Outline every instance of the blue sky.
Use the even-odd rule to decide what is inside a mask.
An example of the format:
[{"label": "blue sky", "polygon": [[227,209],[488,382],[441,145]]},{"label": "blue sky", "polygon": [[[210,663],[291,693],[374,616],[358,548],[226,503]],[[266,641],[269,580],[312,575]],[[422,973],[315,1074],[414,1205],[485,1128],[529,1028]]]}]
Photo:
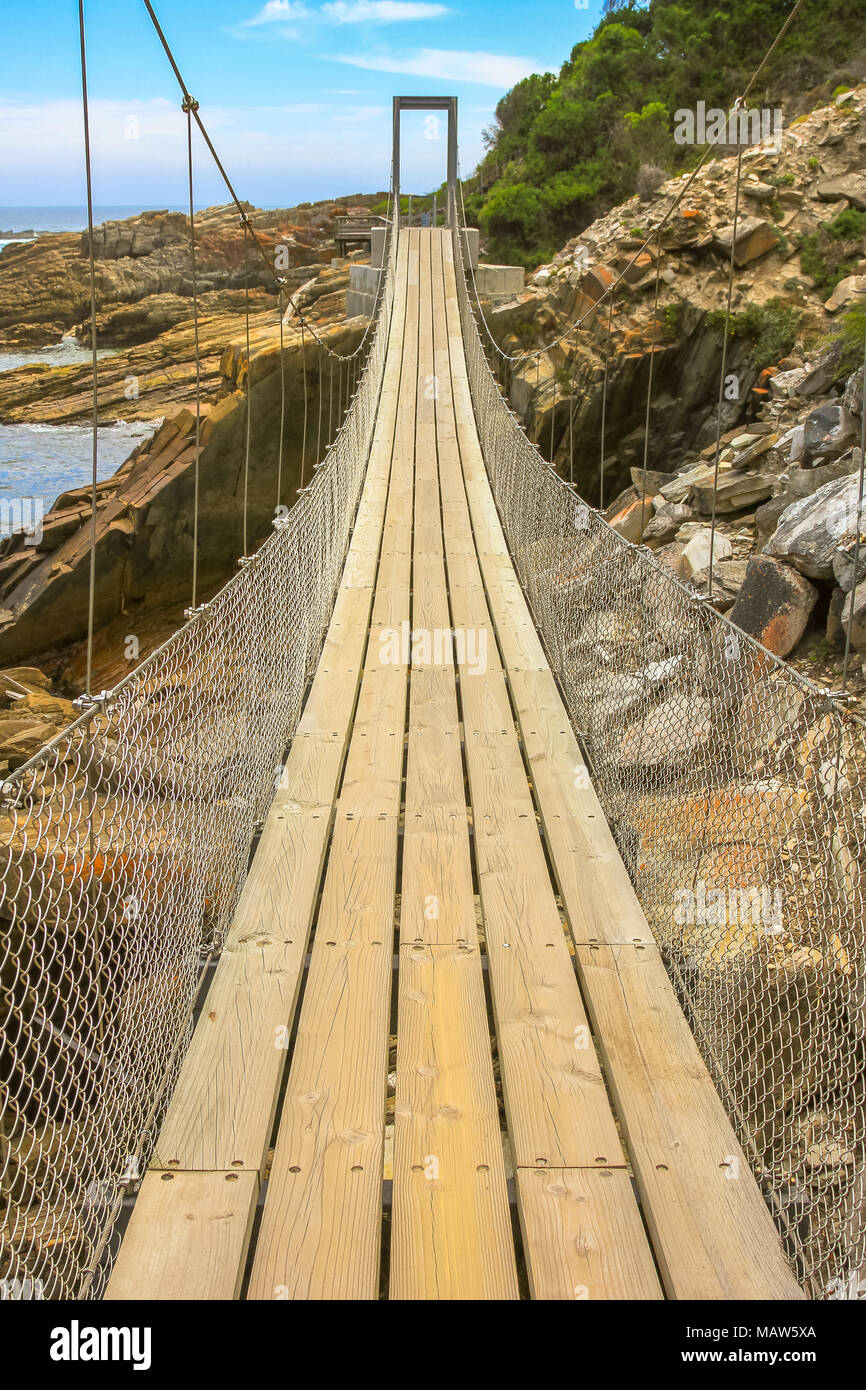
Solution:
[{"label": "blue sky", "polygon": [[[152,0],[184,76],[239,194],[259,205],[283,205],[387,186],[390,162],[390,105],[392,94],[456,94],[459,99],[461,166],[467,173],[482,152],[481,133],[503,92],[529,71],[557,70],[575,42],[589,34],[600,16],[601,0],[457,0],[429,3],[412,0]],[[176,83],[141,0],[85,0],[94,163],[94,196],[97,204],[181,205],[185,198],[185,124]],[[83,203],[77,0],[33,0],[4,7],[0,61],[0,205],[58,205]],[[422,115],[403,116],[403,188],[423,191],[444,178],[445,139],[426,139]],[[227,197],[203,147],[197,150],[197,203],[225,202]]]}]

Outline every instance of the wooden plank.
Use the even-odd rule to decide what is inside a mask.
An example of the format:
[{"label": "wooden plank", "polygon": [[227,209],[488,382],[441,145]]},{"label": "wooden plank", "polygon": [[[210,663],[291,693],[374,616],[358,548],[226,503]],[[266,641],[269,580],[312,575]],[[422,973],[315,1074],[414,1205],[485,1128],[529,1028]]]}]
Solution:
[{"label": "wooden plank", "polygon": [[510,685],[529,768],[555,874],[576,942],[635,943],[653,944],[653,935],[612,835],[550,668],[541,671],[510,669]]},{"label": "wooden plank", "polygon": [[804,1296],[784,1258],[774,1223],[708,1074],[656,947],[648,946],[579,946],[578,959],[607,1071],[624,1129],[659,1265],[669,1296],[679,1299],[800,1299]]},{"label": "wooden plank", "polygon": [[[494,640],[488,640],[487,671],[473,672],[466,657],[459,663],[466,735],[465,746],[472,803],[477,870],[483,911],[503,1089],[516,1165],[542,1168],[621,1166],[625,1163],[553,892]],[[476,556],[464,544],[473,538],[456,442],[440,446],[443,505],[447,499],[445,542],[454,624],[465,631],[493,631]],[[474,429],[474,419],[454,399],[457,435]],[[448,298],[447,260],[442,269]]]},{"label": "wooden plank", "polygon": [[[467,661],[461,668],[461,692],[475,834],[475,847],[506,1111],[517,1168],[517,1191],[528,1271],[537,1297],[573,1298],[575,1287],[588,1281],[588,1261],[565,1235],[574,1226],[574,1192],[585,1191],[600,1171],[617,1173],[617,1180],[593,1187],[592,1232],[612,1246],[594,1258],[594,1268],[609,1271],[606,1284],[595,1274],[591,1282],[601,1296],[648,1288],[657,1297],[652,1260],[583,1007],[543,851],[495,639],[503,640],[489,613],[471,527],[459,451],[456,445],[439,453],[453,622],[487,634],[487,671],[472,672]],[[475,433],[470,401],[454,397],[455,438]],[[443,266],[450,324],[455,309],[453,273],[448,282],[447,265]],[[521,1181],[525,1174],[544,1181],[554,1169],[563,1180],[539,1188]],[[638,1244],[626,1257],[615,1246],[622,1231]],[[451,360],[461,344],[450,339]]]},{"label": "wooden plank", "polygon": [[530,1290],[534,1298],[548,1300],[659,1300],[664,1297],[637,1206],[632,1197],[630,1176],[622,1169],[563,1169],[541,1172],[523,1168],[517,1171],[517,1184]]},{"label": "wooden plank", "polygon": [[366,661],[337,813],[305,993],[250,1282],[250,1299],[372,1299],[378,1296],[381,1233],[384,1115],[403,744],[408,669],[398,653],[392,665],[383,663],[383,638],[409,620],[410,549],[415,438],[414,410],[417,388],[418,298],[418,235],[401,234],[407,292],[400,385],[387,507]]},{"label": "wooden plank", "polygon": [[224,1301],[238,1298],[244,1265],[237,1262],[236,1251],[246,1249],[257,1203],[258,1181],[256,1172],[173,1173],[149,1171],[142,1182],[129,1225],[119,1251],[105,1296],[106,1301],[213,1300]]},{"label": "wooden plank", "polygon": [[[802,1297],[782,1253],[778,1235],[698,1050],[633,892],[624,881],[624,871],[586,775],[562,704],[510,564],[473,423],[454,288],[448,302],[452,326],[452,370],[462,464],[482,572],[500,640],[556,876],[577,942],[578,972],[640,1187],[644,1212],[668,1293],[677,1298]],[[625,939],[630,945],[602,944]]]},{"label": "wooden plank", "polygon": [[391,1299],[516,1299],[517,1279],[490,1051],[480,956],[477,947],[415,945],[401,947],[395,1126],[394,1198],[390,1290]]},{"label": "wooden plank", "polygon": [[[213,1270],[214,1254],[201,1239],[209,1200],[218,1195],[209,1170],[239,1170],[253,1175],[256,1189],[264,1169],[342,768],[356,701],[372,603],[372,588],[359,585],[361,571],[352,558],[378,549],[385,519],[385,487],[390,471],[398,402],[392,392],[380,410],[361,501],[362,529],[354,534],[319,666],[231,928],[157,1142],[151,1169],[171,1168],[201,1218],[187,1223],[184,1262],[191,1289],[210,1287],[216,1278],[234,1289],[244,1267],[249,1229],[236,1221],[219,1251],[225,1269]],[[152,1249],[147,1222],[134,1218],[125,1236],[126,1257],[146,1270],[155,1290],[171,1282],[165,1270],[170,1248]],[[395,298],[385,373],[386,385],[392,386],[401,355],[406,302],[399,287],[405,282],[405,252]],[[178,1189],[149,1184],[145,1213]],[[177,1236],[170,1258],[177,1258]]]},{"label": "wooden plank", "polygon": [[342,940],[338,924],[319,918],[330,945],[317,932],[254,1260],[248,1297],[252,1299],[373,1299],[377,1296],[381,1233],[384,1098],[387,1063],[392,944],[381,920],[382,939],[376,944]]},{"label": "wooden plank", "polygon": [[441,233],[425,238],[432,255],[421,265],[427,287],[420,333],[414,532],[411,689],[401,901],[399,994],[390,1293],[392,1299],[515,1299],[518,1289],[476,921],[452,644],[433,636],[451,632],[440,516],[437,452],[452,413],[443,406],[442,340],[445,328],[441,273]]}]

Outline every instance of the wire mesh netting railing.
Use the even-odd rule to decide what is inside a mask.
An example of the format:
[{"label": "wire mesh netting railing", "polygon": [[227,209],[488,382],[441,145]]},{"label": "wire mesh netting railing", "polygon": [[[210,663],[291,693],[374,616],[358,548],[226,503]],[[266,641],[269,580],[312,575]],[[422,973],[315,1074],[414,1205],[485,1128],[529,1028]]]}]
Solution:
[{"label": "wire mesh netting railing", "polygon": [[[594,776],[596,789],[709,1070],[773,1212],[794,1270],[812,1297],[863,1297],[866,1218],[864,1196],[864,1023],[866,999],[866,738],[863,724],[714,611],[648,552],[625,541],[548,466],[509,410],[486,360],[464,272],[457,271],[460,310],[472,395],[491,484],[515,564]],[[454,232],[455,263],[462,267],[462,236]]]},{"label": "wire mesh netting railing", "polygon": [[256,827],[265,814],[328,624],[362,487],[381,389],[394,288],[394,246],[388,245],[366,368],[334,444],[295,506],[236,576],[167,643],[6,782],[0,815],[0,1286],[4,1297],[73,1298],[101,1295],[117,1241],[111,1238],[127,1185],[142,1172],[187,1044],[202,965],[221,945],[239,897]]}]

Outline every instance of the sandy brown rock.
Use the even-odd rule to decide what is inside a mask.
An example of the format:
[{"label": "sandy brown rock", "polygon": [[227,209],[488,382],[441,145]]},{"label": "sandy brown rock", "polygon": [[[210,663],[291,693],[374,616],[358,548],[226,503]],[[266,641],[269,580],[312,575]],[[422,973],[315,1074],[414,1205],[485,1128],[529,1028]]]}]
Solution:
[{"label": "sandy brown rock", "polygon": [[[187,407],[176,412],[98,489],[95,622],[100,630],[127,613],[126,632],[137,632],[137,616],[156,608],[173,609],[176,628],[190,596],[195,465],[195,413]],[[38,547],[27,547],[12,538],[17,547],[0,560],[0,633],[0,661],[14,663],[78,642],[86,632],[90,544],[88,489],[77,489],[62,495],[45,519],[44,535]],[[199,532],[198,575],[201,594],[212,592],[230,576],[243,549],[243,518],[247,362],[244,338],[231,340],[221,354],[219,397],[205,410],[201,433],[202,525]],[[248,496],[248,548],[260,544],[268,534],[275,510],[282,394],[278,327],[270,314],[255,326],[251,341],[250,393],[252,430]],[[291,506],[299,480],[305,375],[310,409],[319,399],[320,348],[308,333],[303,344],[297,326],[283,332],[286,402],[281,502]],[[352,352],[365,330],[366,320],[356,319],[339,326],[321,325],[318,331],[338,353]],[[68,535],[57,537],[53,528],[72,518]],[[313,466],[308,443],[307,468]]]}]

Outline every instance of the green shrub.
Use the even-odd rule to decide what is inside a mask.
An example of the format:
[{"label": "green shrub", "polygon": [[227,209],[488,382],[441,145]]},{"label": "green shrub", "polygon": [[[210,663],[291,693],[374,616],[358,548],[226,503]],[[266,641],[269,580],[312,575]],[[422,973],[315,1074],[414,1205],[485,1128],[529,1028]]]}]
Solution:
[{"label": "green shrub", "polygon": [[532,247],[537,237],[543,211],[543,204],[539,191],[525,183],[497,185],[481,210],[481,226],[489,240],[494,255],[506,262],[539,263],[545,256],[527,249]]},{"label": "green shrub", "polygon": [[826,225],[825,230],[829,236],[836,240],[856,240],[866,235],[866,212],[859,211],[853,208],[849,208],[842,211]]},{"label": "green shrub", "polygon": [[[775,297],[762,306],[750,304],[743,312],[731,316],[730,325],[731,336],[751,340],[753,347],[752,357],[755,365],[760,369],[772,365],[789,354],[794,344],[801,317],[801,310]],[[712,311],[705,316],[708,325],[723,331],[725,324],[725,313],[721,311]]]},{"label": "green shrub", "polygon": [[839,367],[848,374],[864,364],[864,345],[866,345],[866,305],[858,305],[842,315],[840,324],[841,332],[842,354]]},{"label": "green shrub", "polygon": [[860,242],[866,233],[866,213],[849,208],[843,211],[813,234],[803,237],[800,243],[800,258],[802,271],[813,278],[819,290],[829,297],[841,280],[854,273]]},{"label": "green shrub", "polygon": [[[698,91],[708,107],[728,108],[732,92],[744,87],[756,52],[766,52],[794,0],[741,0],[729,6],[712,0],[606,0],[593,34],[573,47],[558,73],[535,74],[517,83],[497,104],[495,124],[483,134],[486,152],[479,168],[486,190],[474,215],[484,210],[496,223],[503,209],[489,206],[500,190],[526,185],[547,196],[535,222],[516,216],[497,245],[514,249],[516,259],[531,263],[541,246],[559,245],[600,214],[640,189],[639,168],[654,165],[671,174],[694,168],[704,151],[694,144],[677,144],[673,137],[673,112],[693,108]],[[804,8],[765,68],[753,96],[756,104],[770,103],[770,93],[809,88],[831,78],[866,42],[866,7],[861,0],[823,0]],[[790,174],[773,179],[779,189],[795,182]],[[821,167],[813,154],[809,169]]]}]

